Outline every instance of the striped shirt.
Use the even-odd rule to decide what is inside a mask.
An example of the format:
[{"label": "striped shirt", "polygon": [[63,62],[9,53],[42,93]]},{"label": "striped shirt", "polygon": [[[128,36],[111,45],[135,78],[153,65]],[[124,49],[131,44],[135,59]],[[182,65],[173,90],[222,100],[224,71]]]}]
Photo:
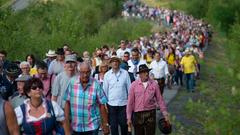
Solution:
[{"label": "striped shirt", "polygon": [[83,132],[95,130],[99,128],[100,124],[100,117],[99,104],[106,104],[107,102],[107,98],[103,91],[103,90],[98,81],[93,78],[90,78],[90,79],[85,90],[83,88],[81,84],[78,75],[77,79],[71,79],[63,99],[70,102],[70,108],[72,123],[71,121],[72,128],[74,131],[79,132]]}]

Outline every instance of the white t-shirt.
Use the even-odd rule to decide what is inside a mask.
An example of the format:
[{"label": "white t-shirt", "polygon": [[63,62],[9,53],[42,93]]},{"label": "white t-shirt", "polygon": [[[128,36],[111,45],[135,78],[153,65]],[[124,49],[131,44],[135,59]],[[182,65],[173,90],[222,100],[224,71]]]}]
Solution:
[{"label": "white t-shirt", "polygon": [[117,53],[117,57],[121,58],[122,59],[124,55],[125,52],[129,52],[131,55],[131,53],[130,49],[126,48],[127,49],[123,50],[120,48],[119,48],[116,53]]},{"label": "white t-shirt", "polygon": [[146,89],[148,82],[142,82],[145,89]]},{"label": "white t-shirt", "polygon": [[135,70],[135,65],[133,64],[131,59],[129,60],[128,61],[128,66],[130,66],[128,71],[131,73],[135,73],[134,72],[138,71],[140,65],[145,64],[147,64],[145,60],[140,60],[136,67],[137,68],[136,71]]},{"label": "white t-shirt", "polygon": [[150,67],[152,70],[150,71],[154,76],[155,79],[159,79],[163,77],[164,77],[168,76],[166,75],[169,74],[167,63],[163,60],[162,59],[158,62],[155,60],[151,62]]},{"label": "white t-shirt", "polygon": [[[49,114],[47,112],[47,106],[46,101],[47,100],[43,99],[43,106],[45,109],[45,113],[41,116],[38,118],[35,117],[30,115],[29,113],[30,107],[30,99],[26,99],[24,102],[24,103],[26,106],[26,121],[29,122],[33,122],[38,121],[47,117],[49,117]],[[61,108],[55,101],[51,101],[52,103],[53,108],[55,115],[57,121],[63,121],[65,119],[63,110]],[[16,113],[18,125],[21,125],[23,121],[23,113],[20,106],[18,106],[15,110],[15,115]]]}]

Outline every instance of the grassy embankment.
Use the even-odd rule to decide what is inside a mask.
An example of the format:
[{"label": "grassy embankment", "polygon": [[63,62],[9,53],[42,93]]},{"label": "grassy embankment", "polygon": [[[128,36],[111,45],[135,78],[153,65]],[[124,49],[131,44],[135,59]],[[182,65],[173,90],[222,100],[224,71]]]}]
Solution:
[{"label": "grassy embankment", "polygon": [[201,1],[195,0],[173,0],[166,2],[166,0],[142,0],[155,6],[156,6],[163,1],[164,5],[173,9],[182,10],[198,18],[204,19],[212,24],[214,31],[212,42],[205,53],[204,61],[201,62],[201,78],[197,83],[197,92],[193,93],[186,93],[185,88],[181,88],[179,93],[173,102],[170,104],[169,109],[173,116],[173,121],[176,131],[172,134],[183,135],[196,135],[205,134],[210,135],[214,134],[219,135],[223,134],[234,135],[238,135],[240,132],[240,107],[240,73],[239,71],[240,63],[239,59],[240,55],[240,23],[239,19],[240,11],[238,7],[240,2],[235,0],[231,3],[227,3],[222,0],[216,0],[212,1],[206,0]]}]

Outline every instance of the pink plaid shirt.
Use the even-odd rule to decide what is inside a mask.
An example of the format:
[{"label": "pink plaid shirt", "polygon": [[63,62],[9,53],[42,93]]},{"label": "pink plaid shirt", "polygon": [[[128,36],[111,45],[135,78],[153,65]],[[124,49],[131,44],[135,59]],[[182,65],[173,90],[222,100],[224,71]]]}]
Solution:
[{"label": "pink plaid shirt", "polygon": [[74,78],[70,80],[68,87],[64,96],[64,100],[69,101],[70,105],[72,124],[72,129],[77,132],[85,132],[95,130],[99,128],[100,126],[100,120],[101,122],[100,115],[99,104],[106,104],[107,102],[107,98],[103,90],[98,81],[93,78],[90,79],[87,85],[87,88],[84,90],[80,82],[79,77],[76,77],[79,79],[74,79]]},{"label": "pink plaid shirt", "polygon": [[[48,77],[43,79],[41,77],[40,79],[38,73],[35,77],[39,78],[42,82],[44,87],[43,90],[43,95],[49,100],[51,100],[51,91],[49,91],[49,88],[52,87],[53,81],[55,77],[55,75],[52,76],[51,86],[49,86],[50,84],[50,77],[51,79],[50,75],[46,76]],[[50,92],[47,97],[46,96],[48,92]]]},{"label": "pink plaid shirt", "polygon": [[130,120],[133,112],[138,112],[151,110],[156,109],[156,102],[160,107],[161,111],[164,115],[167,114],[167,109],[164,101],[160,93],[159,87],[157,83],[153,80],[149,79],[148,83],[147,81],[147,85],[146,89],[145,89],[141,80],[139,79],[138,79],[131,84],[129,92],[127,108],[127,119]]}]

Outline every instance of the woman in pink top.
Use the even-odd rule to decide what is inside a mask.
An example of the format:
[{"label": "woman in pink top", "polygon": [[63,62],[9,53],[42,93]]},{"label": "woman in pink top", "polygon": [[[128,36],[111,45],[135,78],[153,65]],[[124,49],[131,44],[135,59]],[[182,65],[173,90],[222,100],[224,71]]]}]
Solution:
[{"label": "woman in pink top", "polygon": [[166,106],[160,93],[159,87],[157,83],[153,80],[149,78],[149,71],[152,69],[148,69],[147,65],[144,64],[139,66],[139,70],[137,73],[139,74],[140,78],[132,83],[130,87],[128,99],[127,110],[127,114],[128,126],[131,127],[133,122],[134,129],[136,135],[155,135],[156,121],[156,102],[160,107],[161,111],[166,120],[169,122],[169,118]]}]

